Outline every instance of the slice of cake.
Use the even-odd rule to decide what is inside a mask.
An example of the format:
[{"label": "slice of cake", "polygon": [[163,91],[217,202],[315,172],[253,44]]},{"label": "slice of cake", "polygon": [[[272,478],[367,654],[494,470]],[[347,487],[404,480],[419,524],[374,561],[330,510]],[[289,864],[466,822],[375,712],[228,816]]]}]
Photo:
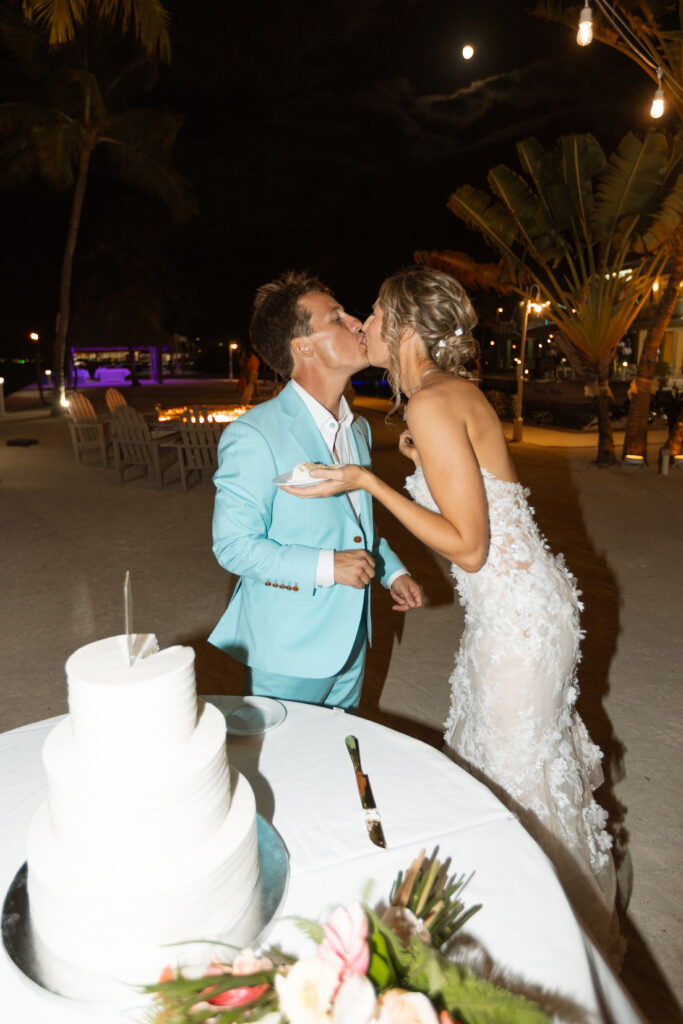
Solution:
[{"label": "slice of cake", "polygon": [[44,944],[66,963],[134,983],[148,981],[179,952],[162,948],[167,944],[216,937],[238,918],[254,888],[259,872],[255,801],[249,782],[228,766],[225,721],[219,709],[196,699],[193,649],[176,646],[129,662],[125,635],[91,643],[71,655],[66,664],[70,714],[50,733],[43,751],[49,796],[31,821],[27,849],[29,905],[33,924]]},{"label": "slice of cake", "polygon": [[305,482],[323,482],[311,477],[310,474],[311,470],[329,469],[334,467],[319,463],[308,461],[297,464],[291,472],[291,477],[289,482],[293,484]]}]

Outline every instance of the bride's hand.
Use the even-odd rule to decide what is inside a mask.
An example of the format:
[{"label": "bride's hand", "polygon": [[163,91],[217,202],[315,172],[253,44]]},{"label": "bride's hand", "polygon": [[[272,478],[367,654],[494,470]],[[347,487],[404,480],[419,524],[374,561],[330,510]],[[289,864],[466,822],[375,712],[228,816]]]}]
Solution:
[{"label": "bride's hand", "polygon": [[310,476],[323,478],[319,484],[302,487],[293,487],[289,485],[280,485],[280,489],[301,498],[327,497],[354,490],[365,489],[368,477],[373,475],[362,467],[353,464],[349,464],[338,467],[310,470]]},{"label": "bride's hand", "polygon": [[399,452],[413,461],[417,468],[421,465],[420,457],[414,443],[412,435],[409,430],[404,430],[400,436],[398,446]]}]

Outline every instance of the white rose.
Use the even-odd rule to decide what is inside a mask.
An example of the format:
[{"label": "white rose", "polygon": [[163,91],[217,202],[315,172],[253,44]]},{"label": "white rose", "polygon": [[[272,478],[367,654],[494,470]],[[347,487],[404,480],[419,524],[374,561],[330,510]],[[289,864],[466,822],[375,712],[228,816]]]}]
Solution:
[{"label": "white rose", "polygon": [[439,1024],[436,1012],[429,999],[423,993],[409,992],[398,989],[390,989],[379,998],[379,1014],[377,1019],[380,1024]]},{"label": "white rose", "polygon": [[281,1009],[291,1024],[327,1024],[331,1019],[329,1012],[332,999],[338,984],[338,973],[332,965],[318,958],[300,960],[293,965],[286,975],[276,974],[275,985]]},{"label": "white rose", "polygon": [[377,1003],[374,987],[367,977],[361,974],[355,974],[349,978],[341,985],[334,1004],[333,1019],[334,1024],[369,1024],[373,1021]]}]

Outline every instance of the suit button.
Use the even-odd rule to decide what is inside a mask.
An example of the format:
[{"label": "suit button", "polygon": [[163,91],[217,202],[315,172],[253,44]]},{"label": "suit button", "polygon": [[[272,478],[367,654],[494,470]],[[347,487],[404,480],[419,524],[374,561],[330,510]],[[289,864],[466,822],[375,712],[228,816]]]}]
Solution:
[{"label": "suit button", "polygon": [[356,536],[352,539],[355,543],[359,543],[363,541],[361,540],[364,539],[360,536]]}]

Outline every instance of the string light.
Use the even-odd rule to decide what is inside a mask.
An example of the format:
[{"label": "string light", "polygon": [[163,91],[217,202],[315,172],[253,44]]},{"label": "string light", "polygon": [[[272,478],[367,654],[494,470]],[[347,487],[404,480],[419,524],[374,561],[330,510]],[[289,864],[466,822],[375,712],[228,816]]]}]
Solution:
[{"label": "string light", "polygon": [[651,117],[655,119],[662,117],[664,110],[664,92],[662,88],[662,80],[663,70],[661,66],[657,68],[658,87],[655,91],[650,111]]},{"label": "string light", "polygon": [[[683,88],[676,75],[671,73],[667,68],[660,65],[661,56],[649,41],[636,33],[626,17],[607,0],[593,0],[597,9],[624,43],[636,56],[639,62],[656,73],[658,85],[654,95],[650,113],[653,118],[660,118],[664,112],[664,99],[663,80],[666,80],[667,87],[679,104],[683,105]],[[586,45],[592,40],[592,11],[590,7],[590,0],[585,0],[585,5],[581,11],[577,39],[580,45]]]},{"label": "string light", "polygon": [[585,6],[581,10],[577,35],[577,43],[583,47],[591,43],[593,37],[592,16],[592,11],[588,0],[586,0]]}]

